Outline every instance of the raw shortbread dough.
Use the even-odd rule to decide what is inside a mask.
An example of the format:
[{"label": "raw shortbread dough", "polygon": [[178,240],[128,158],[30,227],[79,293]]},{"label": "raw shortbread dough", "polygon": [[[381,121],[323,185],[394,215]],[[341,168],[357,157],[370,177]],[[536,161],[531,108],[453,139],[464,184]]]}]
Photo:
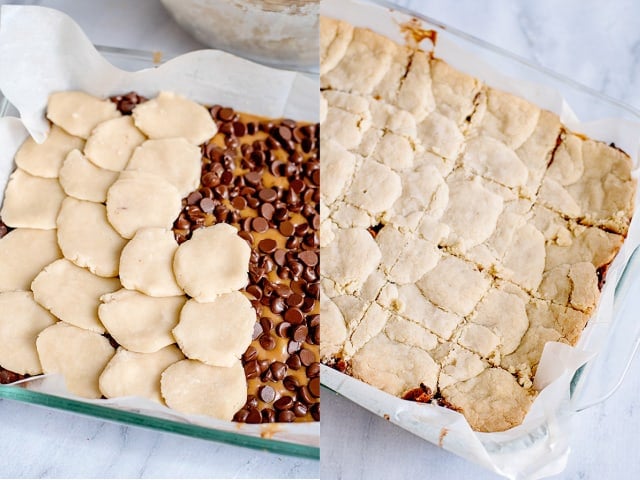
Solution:
[{"label": "raw shortbread dough", "polygon": [[59,181],[66,194],[77,199],[100,203],[104,203],[106,200],[107,192],[110,186],[117,180],[119,173],[103,169],[98,167],[91,162],[78,150],[72,150],[67,156],[59,172]]},{"label": "raw shortbread dough", "polygon": [[88,139],[84,148],[84,153],[89,160],[97,166],[104,169],[112,171],[121,171],[126,167],[132,155],[135,148],[144,142],[145,137],[135,126],[131,116],[123,116],[100,123],[92,132]]},{"label": "raw shortbread dough", "polygon": [[161,379],[161,391],[164,399],[169,407],[181,412],[191,414],[206,415],[223,420],[232,420],[234,414],[245,404],[247,397],[247,384],[242,363],[238,360],[230,367],[218,367],[207,365],[195,360],[183,360],[172,365],[163,372]]},{"label": "raw shortbread dough", "polygon": [[209,302],[214,300],[217,295],[240,289],[247,285],[250,251],[250,246],[239,236],[235,227],[224,223],[220,223],[209,227],[201,228],[193,232],[192,238],[179,246],[174,258],[173,267],[177,282],[187,294],[200,302]]},{"label": "raw shortbread dough", "polygon": [[162,372],[172,364],[184,359],[184,355],[174,344],[153,353],[141,353],[131,352],[121,347],[117,350],[115,355],[109,362],[100,376],[99,381],[99,387],[102,394],[107,398],[111,398],[135,396],[149,399],[164,404],[160,390],[160,380]]},{"label": "raw shortbread dough", "polygon": [[118,291],[102,296],[98,312],[100,320],[108,331],[120,345],[128,350],[140,353],[152,353],[176,342],[171,332],[178,322],[181,309],[186,301],[186,297],[178,296],[158,298],[148,296],[136,291],[122,289]]},{"label": "raw shortbread dough", "polygon": [[33,280],[45,266],[62,257],[57,241],[56,230],[23,229],[19,228],[10,232],[0,240],[0,291],[29,290]]},{"label": "raw shortbread dough", "polygon": [[50,95],[47,110],[47,118],[70,134],[85,139],[89,137],[93,129],[99,124],[105,121],[121,116],[114,103],[109,100],[105,100],[94,97],[86,93],[78,91],[64,91],[54,93]]},{"label": "raw shortbread dough", "polygon": [[238,291],[220,295],[208,303],[200,303],[194,300],[189,300],[182,309],[179,322],[172,332],[178,344],[187,358],[199,360],[209,365],[225,367],[230,367],[240,358],[252,341],[253,328],[257,320],[256,313],[247,297]]},{"label": "raw shortbread dough", "polygon": [[31,292],[21,291],[0,293],[0,343],[2,347],[0,351],[0,366],[13,372],[20,374],[36,375],[42,373],[42,369],[36,348],[36,338],[41,331],[55,323],[57,319],[35,302]]},{"label": "raw shortbread dough", "polygon": [[600,297],[599,278],[621,247],[633,214],[636,185],[629,156],[617,148],[568,131],[557,115],[509,93],[494,89],[425,52],[398,45],[377,33],[324,17],[320,22],[322,179],[331,184],[321,191],[321,270],[323,330],[320,348],[322,360],[330,365],[340,361],[351,375],[399,397],[423,384],[464,415],[475,430],[502,431],[521,424],[536,394],[532,381],[547,340],[575,345]]},{"label": "raw shortbread dough", "polygon": [[40,332],[36,342],[38,353],[44,374],[51,374],[58,373],[63,375],[67,387],[70,392],[79,396],[87,398],[99,399],[102,395],[98,385],[99,376],[115,352],[108,339],[100,334],[81,329],[63,322],[60,322]]},{"label": "raw shortbread dough", "polygon": [[183,137],[194,145],[199,145],[207,141],[217,133],[217,127],[206,108],[199,104],[180,95],[170,92],[161,92],[157,97],[139,105],[133,110],[133,118],[136,126],[150,138],[153,139]]},{"label": "raw shortbread dough", "polygon": [[52,229],[56,228],[56,219],[62,202],[65,198],[65,194],[57,179],[46,179],[33,176],[18,168],[11,175],[5,192],[5,196],[0,215],[6,225],[17,228]]},{"label": "raw shortbread dough", "polygon": [[170,139],[147,140],[135,150],[126,168],[128,170],[136,170],[149,172],[160,176],[176,187],[181,197],[185,197],[191,192],[197,190],[200,183],[201,171],[201,153],[200,148],[190,143],[183,138],[168,138]]},{"label": "raw shortbread dough", "polygon": [[44,142],[41,144],[36,143],[32,137],[27,138],[16,154],[15,158],[15,162],[17,166],[32,175],[45,178],[56,178],[65,158],[70,151],[82,148],[84,141],[80,138],[70,135],[56,125],[52,125],[49,134]]},{"label": "raw shortbread dough", "polygon": [[129,290],[137,290],[149,296],[164,297],[181,295],[185,292],[177,285],[173,271],[173,259],[178,245],[171,230],[162,228],[142,228],[137,231],[135,235],[125,246],[121,253],[120,260],[119,274],[122,285]]},{"label": "raw shortbread dough", "polygon": [[117,278],[105,278],[99,277],[86,270],[75,265],[66,259],[60,259],[47,266],[43,270],[34,280],[31,286],[36,301],[60,319],[75,326],[100,333],[105,333],[104,327],[98,318],[98,306],[100,302],[100,297],[106,293],[115,291],[121,286]]},{"label": "raw shortbread dough", "polygon": [[107,219],[106,209],[102,204],[79,200],[68,196],[63,203],[57,221],[58,230],[57,234],[59,245],[65,257],[80,267],[86,267],[94,274],[104,277],[114,277],[118,275],[120,255],[126,241],[112,228]]},{"label": "raw shortbread dough", "polygon": [[106,205],[109,222],[122,237],[129,239],[133,237],[138,229],[148,227],[155,227],[170,228],[182,209],[181,196],[175,187],[159,176],[151,173],[138,171],[123,171],[115,183],[108,189]]}]

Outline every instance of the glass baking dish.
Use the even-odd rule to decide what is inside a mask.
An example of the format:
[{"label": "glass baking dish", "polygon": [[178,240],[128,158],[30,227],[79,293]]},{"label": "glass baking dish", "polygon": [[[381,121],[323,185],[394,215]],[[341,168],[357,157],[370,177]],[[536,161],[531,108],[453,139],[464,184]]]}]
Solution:
[{"label": "glass baking dish", "polygon": [[[609,118],[620,119],[619,128],[637,139],[624,147],[634,161],[637,179],[638,143],[640,136],[640,111],[550,70],[534,64],[507,51],[433,19],[384,0],[323,0],[320,14],[347,21],[356,26],[369,28],[385,35],[402,44],[406,43],[407,27],[419,35],[433,29],[436,33],[435,47],[427,34],[419,45],[426,50],[434,49],[435,55],[451,63],[454,67],[483,79],[481,66],[471,73],[464,63],[452,61],[437,48],[445,41],[445,51],[471,54],[476,62],[504,75],[499,84],[493,86],[518,94],[519,85],[526,85],[529,90],[535,90],[530,100],[544,108],[555,110],[561,100],[554,91],[559,93],[573,112],[565,122],[570,128],[580,120],[580,131],[602,141],[611,142],[616,135],[602,126],[601,120]],[[564,428],[572,415],[599,403],[611,396],[620,385],[640,345],[640,326],[634,314],[640,306],[640,253],[630,245],[624,245],[614,263],[617,268],[607,278],[610,288],[616,286],[613,298],[613,316],[611,321],[602,321],[597,314],[589,320],[592,331],[581,340],[581,349],[600,352],[575,372],[569,383],[569,403],[555,413],[558,421],[554,426],[541,423],[516,439],[507,440],[496,434],[476,434],[485,451],[493,456],[495,471],[513,478],[528,478],[539,473],[539,465],[530,465],[527,471],[509,471],[509,467],[499,468],[501,455],[528,454],[542,458],[546,448],[557,441],[555,427]],[[401,411],[389,412],[385,394],[379,396],[378,391],[337,371],[323,365],[321,376],[323,386],[423,438],[438,443],[439,429],[430,432],[430,427],[408,412]],[[460,449],[448,447],[445,442],[444,448],[468,458]],[[639,229],[639,221],[635,218],[630,231]],[[602,384],[601,378],[608,378],[610,383]]]},{"label": "glass baking dish", "polygon": [[[297,435],[298,442],[271,438],[282,431],[281,424],[250,425],[246,424],[232,424],[232,428],[224,430],[188,423],[178,420],[130,410],[125,410],[110,406],[29,390],[17,385],[0,385],[0,398],[10,399],[106,420],[202,439],[220,442],[292,456],[315,459],[319,459],[319,424],[315,423],[313,427]],[[171,58],[161,53],[102,46],[96,46],[97,50],[113,65],[124,70],[134,71],[151,68]],[[18,111],[0,94],[0,117],[18,117]],[[294,426],[300,424],[285,424]]]}]

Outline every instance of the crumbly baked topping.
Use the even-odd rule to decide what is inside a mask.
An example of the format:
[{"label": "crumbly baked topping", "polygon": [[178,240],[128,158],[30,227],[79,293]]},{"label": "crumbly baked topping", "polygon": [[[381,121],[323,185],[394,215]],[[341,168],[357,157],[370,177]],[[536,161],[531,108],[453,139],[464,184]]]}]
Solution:
[{"label": "crumbly baked topping", "polygon": [[322,129],[321,272],[323,333],[321,347],[323,361],[389,393],[406,398],[426,398],[422,391],[461,411],[476,431],[502,431],[521,423],[536,394],[532,383],[545,341],[575,344],[599,300],[599,276],[620,249],[632,217],[636,184],[630,173],[631,161],[623,151],[567,130],[554,114],[459,71],[429,53],[403,46],[371,31],[328,18],[321,19],[321,125]]}]

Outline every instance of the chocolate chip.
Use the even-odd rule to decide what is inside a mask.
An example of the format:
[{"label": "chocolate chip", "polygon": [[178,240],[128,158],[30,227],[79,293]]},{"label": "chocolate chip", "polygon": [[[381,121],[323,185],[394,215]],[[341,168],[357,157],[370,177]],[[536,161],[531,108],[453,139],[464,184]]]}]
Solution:
[{"label": "chocolate chip", "polygon": [[318,264],[318,256],[315,252],[308,250],[309,251],[304,251],[299,254],[298,257],[304,264],[308,266],[312,266],[312,267]]},{"label": "chocolate chip", "polygon": [[217,118],[220,120],[227,122],[232,121],[235,115],[234,109],[226,107],[220,109],[217,114]]},{"label": "chocolate chip", "polygon": [[276,328],[276,334],[282,338],[286,338],[288,335],[288,330],[291,325],[287,322],[281,322]]},{"label": "chocolate chip", "polygon": [[279,422],[288,423],[292,423],[295,419],[295,415],[292,411],[288,410],[284,411],[279,412],[277,418]]},{"label": "chocolate chip", "polygon": [[320,396],[320,379],[319,377],[315,377],[310,380],[308,386],[309,391],[314,397],[319,398]]},{"label": "chocolate chip", "polygon": [[292,293],[292,294],[288,296],[286,302],[288,306],[293,307],[298,307],[302,306],[304,299],[301,295],[296,293]]},{"label": "chocolate chip", "polygon": [[257,398],[253,395],[249,395],[248,394],[247,399],[245,406],[247,408],[257,408],[258,404],[258,402]]},{"label": "chocolate chip", "polygon": [[302,402],[296,401],[293,406],[291,411],[295,414],[296,417],[303,417],[307,414],[308,410],[308,407],[304,404]]},{"label": "chocolate chip", "polygon": [[266,350],[269,351],[273,350],[276,346],[276,342],[274,338],[270,335],[266,334],[264,334],[260,337],[259,341],[260,345]]},{"label": "chocolate chip", "polygon": [[255,340],[261,336],[264,330],[260,324],[260,323],[255,322],[252,336],[252,340]]},{"label": "chocolate chip", "polygon": [[264,332],[270,332],[273,327],[273,321],[268,317],[261,317],[259,322]]},{"label": "chocolate chip", "polygon": [[272,239],[268,238],[260,241],[258,245],[259,250],[265,253],[272,253],[276,250],[277,246],[277,242]]},{"label": "chocolate chip", "polygon": [[292,329],[291,336],[293,340],[300,343],[304,342],[308,334],[308,328],[304,325],[299,325]]},{"label": "chocolate chip", "polygon": [[316,421],[320,421],[320,403],[314,403],[310,408],[310,412],[312,416],[312,418]]},{"label": "chocolate chip", "polygon": [[300,350],[299,354],[302,365],[307,366],[311,365],[315,360],[315,356],[313,352],[307,349],[304,348]]},{"label": "chocolate chip", "polygon": [[279,411],[288,410],[292,408],[294,404],[294,401],[292,397],[288,396],[283,396],[277,400],[274,404],[274,408]]},{"label": "chocolate chip", "polygon": [[260,373],[260,369],[259,364],[257,360],[252,360],[252,361],[245,363],[244,367],[245,373],[246,378],[249,379],[258,377]]},{"label": "chocolate chip", "polygon": [[287,365],[284,363],[279,361],[275,361],[270,365],[270,369],[272,373],[274,379],[278,381],[282,380],[285,377],[287,369]]},{"label": "chocolate chip", "polygon": [[275,210],[275,208],[270,203],[266,203],[266,204],[261,205],[259,209],[260,216],[266,219],[267,220],[271,220],[273,217]]},{"label": "chocolate chip", "polygon": [[276,314],[278,314],[284,311],[286,307],[285,301],[280,297],[277,297],[273,299],[272,298],[270,307],[272,312]]},{"label": "chocolate chip", "polygon": [[289,237],[293,235],[295,231],[295,228],[293,224],[289,221],[284,221],[279,225],[279,229],[280,233],[286,237]]},{"label": "chocolate chip", "polygon": [[295,353],[291,354],[293,355],[290,355],[286,362],[288,367],[293,370],[297,370],[301,368],[302,364],[299,355]]},{"label": "chocolate chip", "polygon": [[252,221],[252,226],[253,230],[259,233],[263,233],[267,231],[269,228],[269,224],[267,220],[265,218],[261,217],[255,217]]},{"label": "chocolate chip", "polygon": [[[304,316],[300,309],[295,307],[287,309],[284,315],[284,319],[288,322],[293,325],[299,325],[304,321]],[[293,340],[299,341],[303,341],[304,337],[303,340],[299,340],[295,339]]]},{"label": "chocolate chip", "polygon": [[313,362],[313,363],[309,365],[306,369],[306,374],[308,378],[314,378],[319,376],[320,372],[320,364],[317,362]]},{"label": "chocolate chip", "polygon": [[297,395],[297,397],[299,400],[307,405],[310,405],[315,402],[313,402],[313,398],[308,387],[305,385],[303,385],[298,388]]},{"label": "chocolate chip", "polygon": [[264,202],[272,203],[273,202],[277,199],[277,194],[275,190],[271,188],[267,188],[259,190],[258,195],[260,199]]},{"label": "chocolate chip", "polygon": [[245,124],[241,122],[235,121],[237,122],[233,122],[233,132],[237,137],[241,137],[245,135],[247,130]]},{"label": "chocolate chip", "polygon": [[284,265],[286,260],[285,255],[286,255],[286,251],[282,249],[278,249],[274,252],[273,257],[275,262],[278,266],[282,266]]},{"label": "chocolate chip", "polygon": [[247,419],[246,417],[245,422],[251,424],[255,424],[262,423],[262,416],[260,411],[256,408],[251,408],[250,410],[249,408]]},{"label": "chocolate chip", "polygon": [[296,377],[289,375],[290,376],[286,376],[283,380],[283,385],[287,390],[292,391],[296,391],[299,386],[299,382]]},{"label": "chocolate chip", "polygon": [[232,206],[238,210],[244,210],[247,206],[247,202],[243,197],[239,196],[238,196],[234,198],[232,202]]},{"label": "chocolate chip", "polygon": [[260,387],[259,391],[259,396],[262,401],[266,403],[270,403],[274,401],[276,396],[276,392],[275,391],[272,387],[267,385],[268,386],[264,386]]},{"label": "chocolate chip", "polygon": [[216,203],[212,199],[208,198],[203,198],[200,202],[200,207],[204,213],[209,213],[213,212],[215,207],[216,207]]},{"label": "chocolate chip", "polygon": [[274,423],[276,419],[276,411],[270,408],[263,408],[261,414],[262,412],[262,423]]},{"label": "chocolate chip", "polygon": [[247,419],[249,415],[249,411],[248,410],[244,408],[240,410],[234,415],[233,420],[236,422],[246,422]]},{"label": "chocolate chip", "polygon": [[253,186],[257,186],[260,183],[262,176],[259,172],[250,172],[244,175],[246,183]]}]

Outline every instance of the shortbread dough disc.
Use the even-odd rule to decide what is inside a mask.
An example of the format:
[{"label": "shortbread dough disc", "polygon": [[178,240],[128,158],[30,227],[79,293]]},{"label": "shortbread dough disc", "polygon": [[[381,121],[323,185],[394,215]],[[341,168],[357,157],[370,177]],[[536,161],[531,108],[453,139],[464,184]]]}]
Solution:
[{"label": "shortbread dough disc", "polygon": [[59,181],[66,194],[77,199],[101,203],[105,202],[108,189],[117,180],[119,173],[103,169],[98,167],[91,162],[78,150],[72,150],[67,156],[59,173]]},{"label": "shortbread dough disc", "polygon": [[94,274],[104,277],[114,277],[118,275],[120,255],[126,241],[112,228],[107,219],[106,210],[103,204],[84,201],[69,197],[63,202],[57,221],[58,227],[58,242],[65,257],[80,267],[86,267]]},{"label": "shortbread dough disc", "polygon": [[86,143],[84,150],[86,157],[97,166],[107,170],[116,171],[122,171],[126,166],[133,153],[134,149],[144,142],[145,137],[135,126],[131,116],[123,116],[106,121],[100,124],[93,130]]},{"label": "shortbread dough disc", "polygon": [[110,119],[121,116],[116,107],[116,104],[108,100],[103,100],[92,96],[86,93],[77,91],[65,91],[53,93],[50,97],[47,110],[47,118],[70,134],[85,139],[89,137],[93,129],[99,124]]},{"label": "shortbread dough disc", "polygon": [[128,350],[140,353],[152,353],[176,342],[171,331],[178,324],[180,312],[186,300],[186,296],[179,296],[158,298],[145,295],[136,291],[122,289],[117,292],[105,295],[101,299],[102,303],[99,308],[99,317],[109,333],[113,336],[118,343]]},{"label": "shortbread dough disc", "polygon": [[52,229],[56,228],[56,218],[65,195],[57,179],[46,179],[33,176],[18,168],[10,177],[5,193],[5,197],[0,216],[6,225],[16,228]]},{"label": "shortbread dough disc", "polygon": [[115,355],[106,366],[99,379],[99,386],[102,393],[106,398],[137,396],[163,403],[160,388],[160,380],[162,372],[172,364],[184,359],[183,353],[174,345],[170,345],[154,353],[141,353],[131,352],[121,347],[117,351]]},{"label": "shortbread dough disc", "polygon": [[36,341],[37,349],[44,373],[49,374],[59,373],[63,375],[67,387],[70,392],[82,397],[97,399],[102,397],[98,384],[99,376],[116,351],[105,336],[60,322],[41,332]]},{"label": "shortbread dough disc", "polygon": [[158,175],[139,171],[123,171],[117,181],[110,188],[107,194],[107,213],[109,221],[122,237],[129,239],[133,237],[138,229],[148,227],[160,227],[170,229],[182,208],[181,196],[176,188]]},{"label": "shortbread dough disc", "polygon": [[16,165],[32,175],[47,178],[56,178],[65,158],[70,151],[82,148],[84,141],[80,138],[70,135],[56,125],[52,125],[50,132],[45,141],[41,144],[36,143],[32,137],[27,138],[16,154],[15,159]]},{"label": "shortbread dough disc", "polygon": [[199,147],[191,144],[183,138],[171,138],[167,139],[148,140],[135,149],[126,170],[138,170],[157,174],[175,186],[183,198],[191,192],[199,188],[201,173],[201,152]]},{"label": "shortbread dough disc", "polygon": [[121,252],[119,273],[121,282],[124,287],[131,290],[137,290],[150,296],[161,297],[184,295],[182,289],[177,285],[173,271],[173,259],[178,246],[172,231],[164,228],[144,228],[138,230],[134,237],[129,241]]},{"label": "shortbread dough disc", "polygon": [[19,374],[36,375],[42,373],[42,369],[36,348],[36,338],[41,331],[54,324],[57,319],[34,301],[32,293],[24,291],[0,293],[0,345],[0,366]]},{"label": "shortbread dough disc", "polygon": [[248,283],[248,270],[250,254],[250,248],[244,240],[237,235],[237,230],[230,225],[222,223],[194,231],[192,238],[179,246],[174,258],[174,270],[177,282],[186,293],[200,302],[208,302],[214,300],[217,295],[241,289]]},{"label": "shortbread dough disc", "polygon": [[245,404],[247,397],[247,384],[242,363],[238,360],[230,367],[218,367],[207,365],[195,360],[183,360],[172,365],[163,372],[161,379],[161,391],[164,399],[169,407],[181,412],[191,414],[207,415],[218,419],[230,421],[238,410]]},{"label": "shortbread dough disc", "polygon": [[78,327],[104,334],[104,328],[98,319],[98,311],[99,299],[103,294],[115,291],[120,287],[119,279],[98,277],[87,270],[79,267],[66,259],[60,259],[47,266],[34,280],[31,286],[36,301],[61,320]]},{"label": "shortbread dough disc", "polygon": [[45,266],[62,257],[57,241],[56,230],[21,229],[17,229],[10,232],[0,240],[0,291],[29,290],[33,280]]},{"label": "shortbread dough disc", "polygon": [[133,112],[133,117],[136,126],[151,139],[182,137],[194,145],[199,145],[211,139],[217,133],[217,127],[206,108],[180,95],[170,92],[161,92],[157,97],[144,103],[137,105]]},{"label": "shortbread dough disc", "polygon": [[241,292],[233,292],[217,296],[211,303],[199,303],[194,300],[189,300],[182,309],[179,323],[173,330],[174,337],[187,358],[199,360],[209,365],[226,367],[230,367],[240,358],[252,341],[253,328],[257,319],[256,313],[248,299]]}]

